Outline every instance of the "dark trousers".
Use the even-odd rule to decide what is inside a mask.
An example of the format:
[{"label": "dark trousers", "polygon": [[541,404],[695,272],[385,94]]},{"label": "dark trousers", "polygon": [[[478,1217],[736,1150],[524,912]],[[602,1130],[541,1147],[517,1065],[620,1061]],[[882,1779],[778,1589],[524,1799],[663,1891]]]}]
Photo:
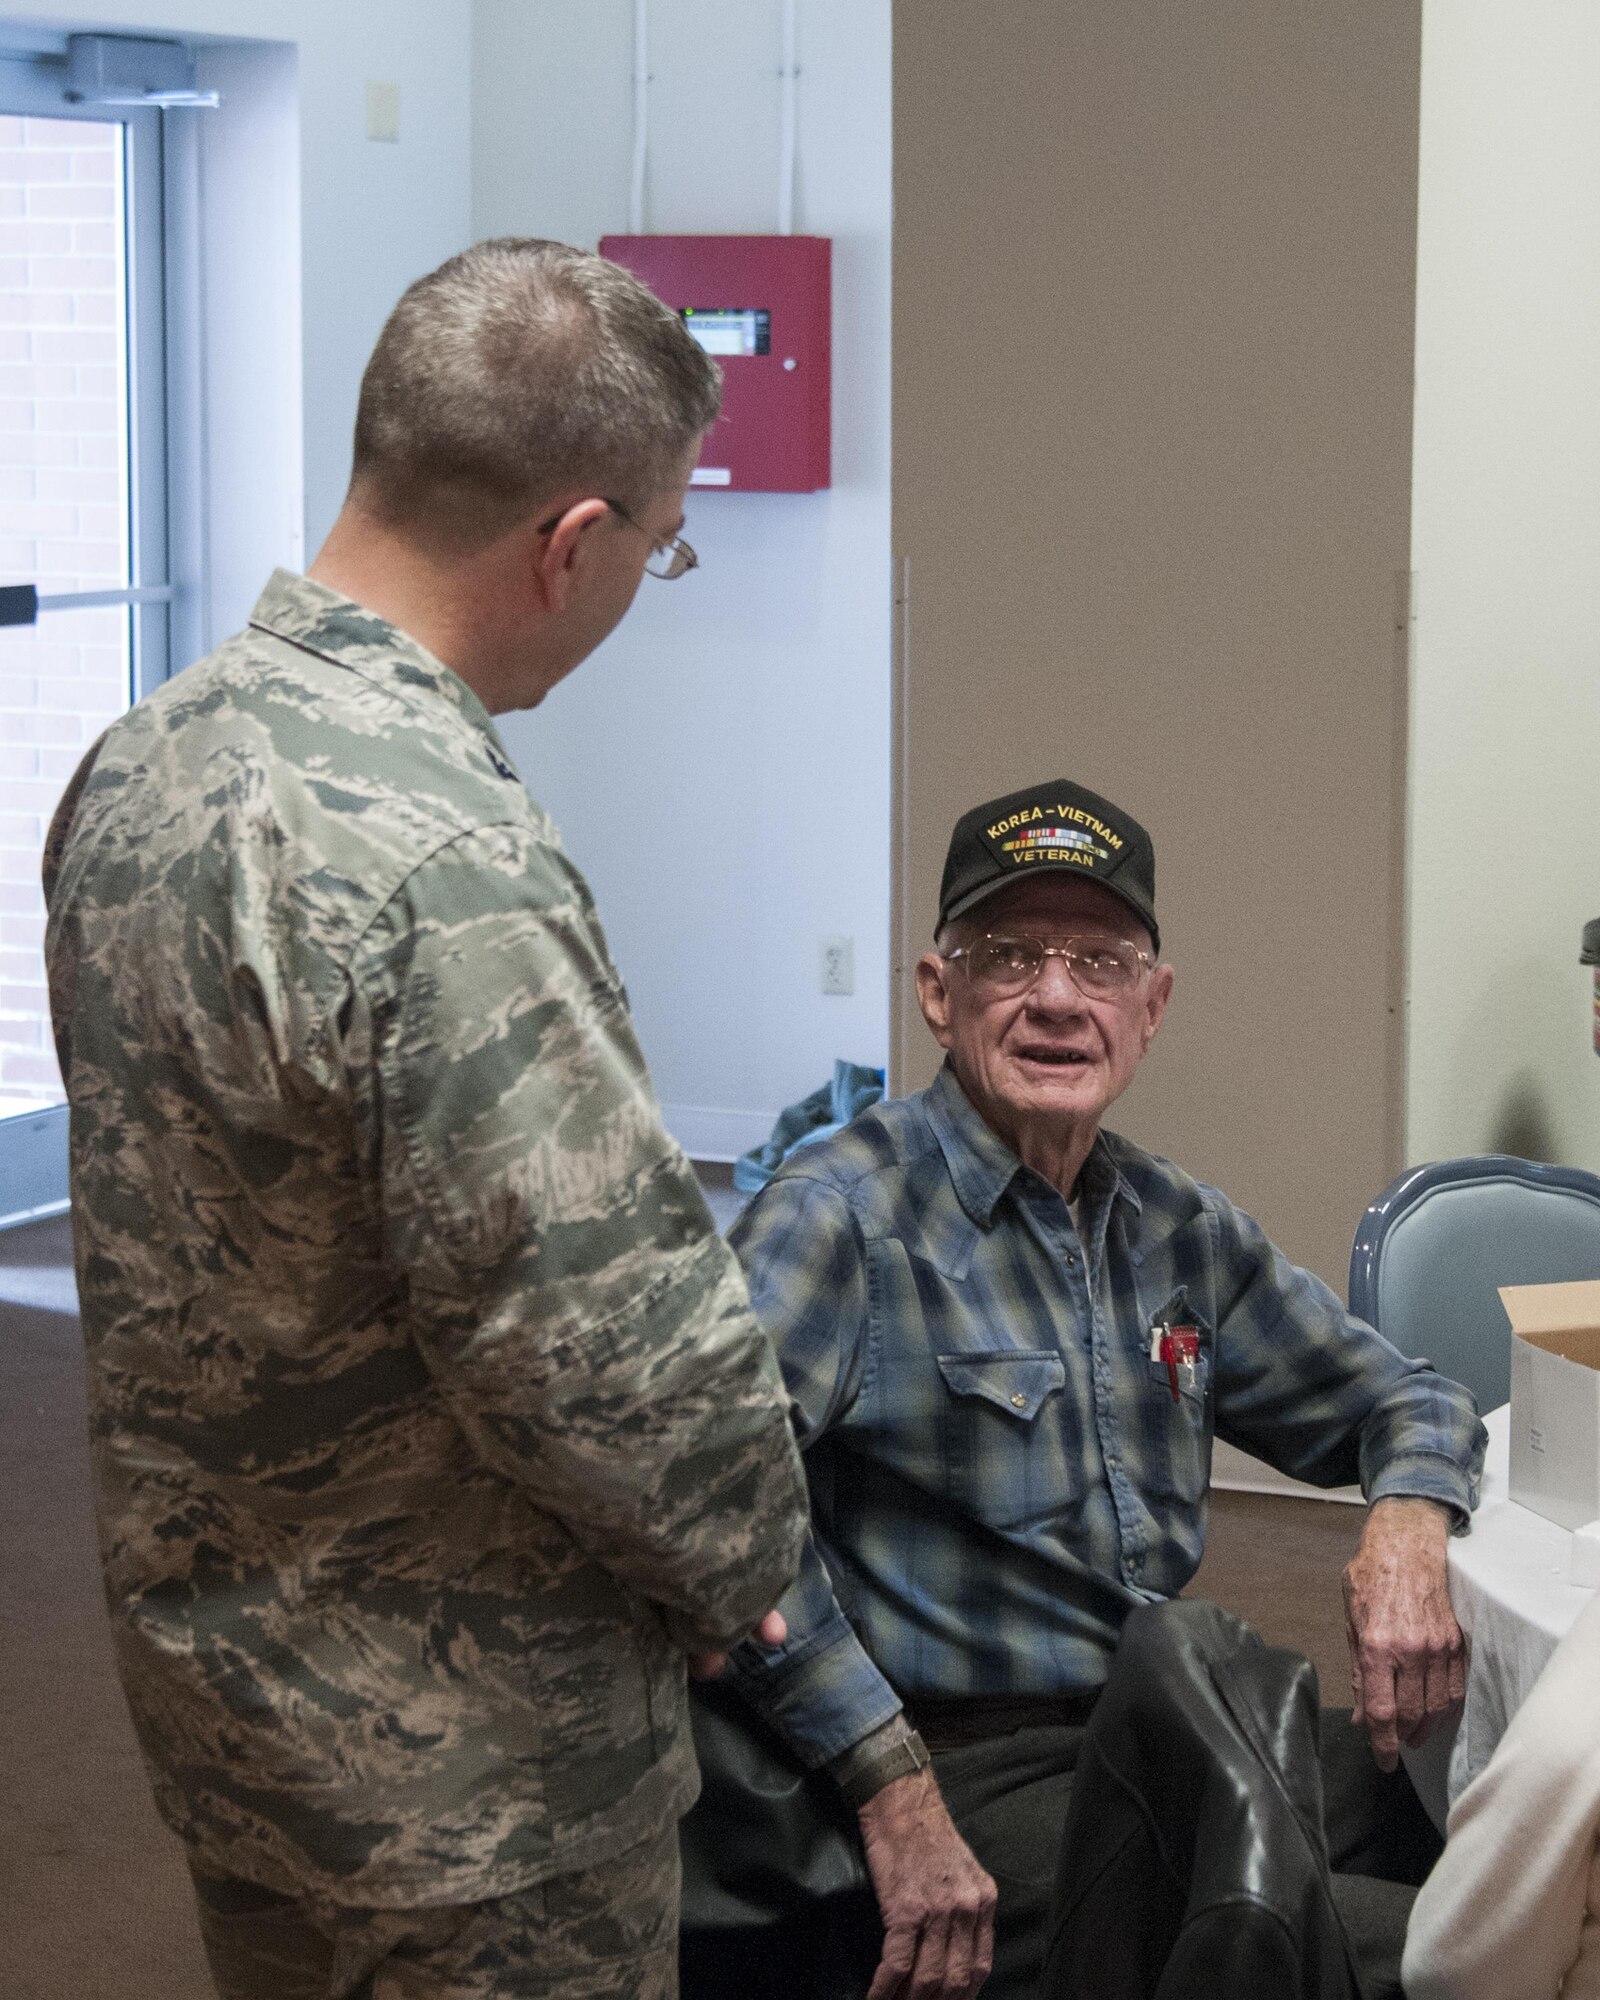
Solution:
[{"label": "dark trousers", "polygon": [[[1052,1905],[1060,1839],[1084,1729],[1045,1725],[934,1753],[934,1770],[954,1823],[998,1887],[995,1963],[982,2000],[1033,2000],[1052,1923]],[[1385,1775],[1374,1762],[1364,1733],[1354,1728],[1348,1710],[1324,1710],[1320,1748],[1333,1893],[1371,2000],[1400,2000],[1399,1970],[1406,1924],[1415,1892],[1437,1857],[1441,1842],[1402,1769]]]}]

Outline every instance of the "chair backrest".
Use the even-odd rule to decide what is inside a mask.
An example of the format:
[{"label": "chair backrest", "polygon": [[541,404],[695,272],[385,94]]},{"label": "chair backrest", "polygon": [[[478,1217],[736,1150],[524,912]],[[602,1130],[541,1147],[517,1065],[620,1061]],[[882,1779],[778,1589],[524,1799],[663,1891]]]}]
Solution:
[{"label": "chair backrest", "polygon": [[1600,1278],[1600,1178],[1578,1170],[1536,1164],[1509,1156],[1489,1155],[1439,1162],[1409,1170],[1389,1186],[1364,1213],[1351,1251],[1349,1307],[1408,1356],[1425,1358],[1473,1391],[1481,1413],[1500,1406],[1509,1398],[1511,1334],[1497,1291],[1499,1286]]}]

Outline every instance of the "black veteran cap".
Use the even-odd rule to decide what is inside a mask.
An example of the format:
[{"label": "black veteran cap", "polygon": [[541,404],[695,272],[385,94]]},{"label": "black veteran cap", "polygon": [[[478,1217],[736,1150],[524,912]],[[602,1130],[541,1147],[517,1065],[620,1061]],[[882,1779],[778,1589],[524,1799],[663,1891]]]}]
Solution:
[{"label": "black veteran cap", "polygon": [[1159,952],[1160,940],[1154,909],[1154,851],[1149,833],[1128,814],[1087,789],[1065,780],[1021,790],[979,806],[961,816],[951,836],[941,886],[937,929],[966,912],[1028,868],[1046,868],[1086,875],[1119,897],[1139,916]]}]

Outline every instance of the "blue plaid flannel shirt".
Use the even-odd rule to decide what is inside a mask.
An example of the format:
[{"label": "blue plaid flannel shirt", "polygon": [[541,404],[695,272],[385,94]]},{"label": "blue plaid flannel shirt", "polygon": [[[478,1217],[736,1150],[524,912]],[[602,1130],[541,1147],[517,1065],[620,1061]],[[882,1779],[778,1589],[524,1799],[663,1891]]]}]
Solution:
[{"label": "blue plaid flannel shirt", "polygon": [[[919,1697],[1061,1693],[1099,1685],[1129,1609],[1183,1591],[1202,1557],[1213,1433],[1319,1486],[1360,1481],[1367,1497],[1423,1496],[1446,1504],[1462,1528],[1477,1500],[1485,1436],[1469,1391],[1396,1352],[1218,1192],[1119,1137],[1102,1132],[1079,1178],[1080,1237],[1067,1204],[984,1124],[947,1067],[927,1092],[871,1108],[836,1136],[800,1150],[749,1207],[730,1234],[787,1378],[809,1479],[813,1521],[800,1576],[781,1602],[790,1635],[781,1648],[740,1647],[732,1665],[747,1696],[808,1764],[830,1763]],[[1162,1314],[1198,1327],[1200,1363],[1174,1400],[1166,1363],[1151,1357],[1151,1325]]]}]

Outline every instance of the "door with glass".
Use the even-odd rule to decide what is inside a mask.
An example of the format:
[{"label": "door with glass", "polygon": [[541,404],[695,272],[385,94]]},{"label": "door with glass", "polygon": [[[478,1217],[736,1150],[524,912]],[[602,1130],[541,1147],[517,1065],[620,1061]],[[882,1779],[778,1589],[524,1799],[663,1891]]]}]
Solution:
[{"label": "door with glass", "polygon": [[65,65],[47,60],[0,60],[0,1224],[61,1208],[66,1202],[66,1110],[52,1043],[42,953],[45,913],[38,879],[43,840],[61,790],[99,733],[169,671],[161,114],[158,110],[74,104],[64,98]]}]

